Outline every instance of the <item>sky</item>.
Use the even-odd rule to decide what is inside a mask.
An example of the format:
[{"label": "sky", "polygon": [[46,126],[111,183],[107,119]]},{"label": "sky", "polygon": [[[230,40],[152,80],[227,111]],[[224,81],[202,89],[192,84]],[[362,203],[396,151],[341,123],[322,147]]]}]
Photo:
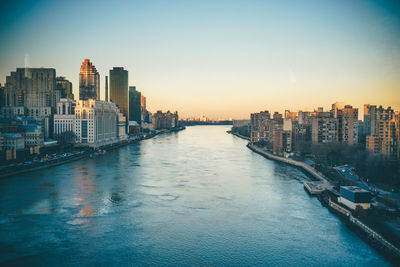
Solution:
[{"label": "sky", "polygon": [[250,113],[259,111],[310,110],[320,106],[328,109],[336,100],[360,108],[361,115],[365,103],[389,106],[400,111],[400,1],[347,0],[261,1],[256,0],[226,1],[211,0],[187,1],[48,1],[44,0],[28,1],[0,1],[0,83],[4,83],[7,75],[18,67],[48,67],[56,69],[57,76],[64,76],[73,83],[75,97],[79,96],[79,68],[84,58],[89,58],[99,71],[101,78],[101,94],[104,99],[104,78],[112,67],[123,67],[129,71],[129,85],[135,85],[147,98],[148,109],[153,112],[160,110],[178,110],[181,117],[187,117],[204,115],[216,119],[248,119]]}]

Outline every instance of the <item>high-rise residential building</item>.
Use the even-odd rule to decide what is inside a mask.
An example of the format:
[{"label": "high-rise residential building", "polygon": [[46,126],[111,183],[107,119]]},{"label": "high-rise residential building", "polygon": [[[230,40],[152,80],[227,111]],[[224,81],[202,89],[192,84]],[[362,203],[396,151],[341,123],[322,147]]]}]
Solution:
[{"label": "high-rise residential building", "polygon": [[316,116],[318,112],[303,111],[299,110],[301,111],[298,111],[297,121],[292,120],[293,126],[292,139],[293,141],[292,148],[301,143],[306,142],[311,142],[312,140],[312,130],[313,120]]},{"label": "high-rise residential building", "polygon": [[277,120],[282,120],[283,118],[282,114],[281,114],[278,112],[274,112],[273,117],[273,119],[279,121]]},{"label": "high-rise residential building", "polygon": [[394,114],[394,110],[392,110],[390,106],[386,109],[381,106],[377,107],[376,105],[365,104],[364,107],[364,127],[365,133],[364,131],[365,136],[374,135],[378,134],[377,133],[377,121],[380,120],[390,120],[392,119]]},{"label": "high-rise residential building", "polygon": [[366,141],[366,136],[364,135],[365,129],[365,124],[362,120],[358,120],[358,144],[365,145]]},{"label": "high-rise residential building", "polygon": [[267,127],[265,127],[265,132],[264,136],[266,136],[265,142],[266,141],[267,143],[267,149],[272,149],[273,154],[277,154],[281,155],[283,151],[284,147],[283,140],[283,130],[284,122],[282,118],[282,114],[275,112],[273,116],[273,119],[268,122],[270,123],[267,123]]},{"label": "high-rise residential building", "polygon": [[371,152],[374,153],[379,153],[380,151],[380,141],[378,137],[379,136],[367,136],[366,139],[366,149]]},{"label": "high-rise residential building", "polygon": [[315,112],[303,111],[299,111],[298,114],[298,123],[301,124],[312,125],[313,118],[315,117],[317,113]]},{"label": "high-rise residential building", "polygon": [[73,89],[72,87],[72,83],[69,81],[64,77],[57,77],[56,80],[56,93],[59,92],[59,97],[56,97],[57,101],[57,102],[62,98],[74,99]]},{"label": "high-rise residential building", "polygon": [[110,72],[110,101],[116,104],[127,119],[129,120],[129,102],[128,79],[128,71],[121,67],[114,67]]},{"label": "high-rise residential building", "polygon": [[291,117],[297,118],[297,114],[291,113],[287,111],[285,113],[286,118],[283,118],[282,113],[274,112],[272,119],[269,111],[263,111],[258,113],[252,113],[251,116],[249,128],[250,134],[250,141],[253,143],[260,142],[268,150],[275,154],[282,155],[288,152],[292,152],[293,138],[292,133],[293,125]]},{"label": "high-rise residential building", "polygon": [[257,130],[257,128],[264,125],[267,120],[270,120],[271,116],[268,110],[264,111],[262,111],[258,113],[252,113],[251,116],[250,125],[254,128],[252,129]]},{"label": "high-rise residential building", "polygon": [[[393,116],[393,118],[395,125],[395,140],[396,144],[394,145],[397,151],[397,156],[396,154],[397,160],[400,160],[400,114],[399,112],[395,112],[397,113]],[[396,145],[397,143],[397,147]]]},{"label": "high-rise residential building", "polygon": [[271,116],[268,110],[265,111],[262,111],[258,113],[252,113],[251,115],[249,129],[251,142],[258,142],[262,140],[266,140],[270,138],[269,137],[268,135],[272,135],[272,131],[273,127],[271,120]]},{"label": "high-rise residential building", "polygon": [[100,100],[100,76],[95,67],[89,59],[85,59],[82,64],[80,68],[79,79],[79,98],[80,100],[84,100],[93,99]]},{"label": "high-rise residential building", "polygon": [[364,129],[363,133],[365,137],[366,141],[366,147],[369,151],[382,154],[389,158],[395,158],[399,159],[399,154],[400,150],[399,143],[399,115],[392,110],[391,107],[385,108],[381,106],[378,107],[374,105],[364,104]]},{"label": "high-rise residential building", "polygon": [[338,114],[338,111],[344,108],[345,106],[343,102],[334,102],[336,103],[332,104],[332,107],[331,112],[334,118],[337,118]]},{"label": "high-rise residential building", "polygon": [[362,135],[365,137],[371,135],[371,127],[370,122],[371,124],[370,109],[371,104],[364,104],[363,117],[363,130]]},{"label": "high-rise residential building", "polygon": [[308,124],[302,123],[301,125],[298,121],[293,123],[293,141],[294,145],[301,142],[311,142],[312,138],[312,122]]},{"label": "high-rise residential building", "polygon": [[331,117],[331,114],[328,112],[318,112],[317,116],[313,118],[312,131],[312,142],[315,143],[320,143],[324,144],[329,143],[334,143],[338,142],[338,122],[336,118]]},{"label": "high-rise residential building", "polygon": [[285,110],[284,117],[285,118],[290,118],[292,122],[297,121],[298,119],[298,112],[292,112],[289,110]]},{"label": "high-rise residential building", "polygon": [[168,110],[165,114],[161,111],[157,111],[157,113],[154,113],[152,119],[153,128],[156,129],[169,129],[174,128],[178,126],[178,112],[172,113]]},{"label": "high-rise residential building", "polygon": [[292,145],[293,133],[292,135],[293,126],[292,119],[290,118],[285,118],[283,121],[282,143],[282,148],[283,152],[291,152],[292,150]]},{"label": "high-rise residential building", "polygon": [[399,159],[399,118],[397,113],[392,120],[378,120],[376,123],[376,129],[377,135],[371,135],[366,137],[366,147],[370,152],[379,153],[384,155],[389,158],[395,159]]},{"label": "high-rise residential building", "polygon": [[338,120],[338,138],[339,142],[349,145],[354,145],[358,143],[358,108],[354,108],[349,105],[347,105],[340,109],[334,109],[334,105],[332,105],[333,114]]},{"label": "high-rise residential building", "polygon": [[387,121],[389,120],[378,120],[377,123],[377,135],[379,139],[381,145],[380,148],[380,153],[392,158],[396,157],[397,155],[396,136],[395,121],[393,120]]},{"label": "high-rise residential building", "polygon": [[274,128],[272,132],[273,132],[272,137],[272,152],[275,154],[281,154],[283,149],[283,130],[280,128]]},{"label": "high-rise residential building", "polygon": [[96,148],[118,142],[118,121],[120,112],[115,103],[91,99],[87,100],[78,100],[75,109],[75,130],[76,144],[80,146],[86,146]]}]

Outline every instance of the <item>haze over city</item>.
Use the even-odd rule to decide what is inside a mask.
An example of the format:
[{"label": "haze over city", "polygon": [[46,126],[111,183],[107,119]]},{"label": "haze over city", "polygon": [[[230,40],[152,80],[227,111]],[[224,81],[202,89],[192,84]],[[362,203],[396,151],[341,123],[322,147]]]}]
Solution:
[{"label": "haze over city", "polygon": [[150,110],[166,109],[179,110],[181,117],[205,115],[212,118],[248,118],[250,112],[267,109],[281,112],[285,109],[312,109],[318,106],[329,108],[334,101],[343,101],[359,108],[361,117],[363,103],[384,104],[398,110],[400,106],[400,12],[399,3],[395,1],[179,1],[75,1],[15,1],[1,4],[0,13],[1,26],[0,31],[3,40],[0,44],[0,83],[4,83],[7,75],[17,67],[51,67],[57,69],[57,76],[64,76],[73,83],[74,95],[78,95],[78,71],[84,58],[90,58],[101,75],[101,95],[104,100],[104,77],[115,66],[120,66],[129,71],[129,84],[134,85],[150,99],[148,106]]}]

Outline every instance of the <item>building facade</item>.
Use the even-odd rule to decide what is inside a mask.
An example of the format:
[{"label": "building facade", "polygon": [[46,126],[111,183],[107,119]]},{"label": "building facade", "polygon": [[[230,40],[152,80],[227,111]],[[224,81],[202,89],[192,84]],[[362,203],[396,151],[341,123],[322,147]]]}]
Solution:
[{"label": "building facade", "polygon": [[75,138],[74,134],[75,126],[75,107],[76,103],[73,99],[63,98],[57,103],[57,111],[54,117],[54,138],[62,142],[73,142]]},{"label": "building facade", "polygon": [[121,67],[114,67],[110,72],[110,101],[116,104],[127,119],[129,120],[129,101],[128,78],[128,71]]},{"label": "building facade", "polygon": [[26,107],[28,113],[36,114],[36,112],[31,112],[30,109],[36,109],[46,107],[55,108],[56,73],[55,69],[49,68],[17,68],[15,72],[11,72],[11,74],[6,77],[6,83],[4,91],[4,103],[6,107]]},{"label": "building facade", "polygon": [[1,136],[1,150],[22,150],[25,148],[25,144],[24,137],[19,133],[2,133]]},{"label": "building facade", "polygon": [[37,125],[23,125],[22,127],[21,125],[22,134],[24,137],[25,147],[35,147],[39,148],[43,146],[44,144],[44,138],[41,126]]},{"label": "building facade", "polygon": [[358,206],[364,209],[368,209],[370,208],[371,196],[370,192],[367,191],[361,188],[354,186],[340,186],[340,197],[338,197],[338,201],[353,210],[355,210]]},{"label": "building facade", "polygon": [[338,122],[336,118],[331,117],[331,113],[327,112],[318,112],[317,116],[313,118],[312,131],[312,142],[315,144],[321,143],[320,144],[334,143],[338,142]]},{"label": "building facade", "polygon": [[250,116],[250,126],[249,124],[250,139],[252,143],[269,140],[268,139],[268,133],[272,131],[273,127],[271,123],[271,116],[268,110],[267,110],[256,113],[252,113]]},{"label": "building facade", "polygon": [[1,109],[1,112],[4,117],[10,117],[21,116],[30,117],[36,119],[42,128],[45,137],[49,137],[52,132],[52,124],[51,117],[55,110],[57,96],[56,93],[56,73],[55,69],[49,68],[17,68],[15,72],[6,77],[6,84],[3,97],[4,105]]},{"label": "building facade", "polygon": [[116,143],[118,141],[117,122],[120,111],[114,103],[90,99],[88,100],[79,100],[76,105],[75,112],[75,141],[77,145],[85,146],[95,148]]},{"label": "building facade", "polygon": [[399,128],[398,114],[391,120],[378,120],[376,123],[376,135],[366,136],[366,148],[371,152],[375,153],[379,153],[389,158],[394,159],[399,159]]},{"label": "building facade", "polygon": [[57,98],[56,96],[57,102],[62,98],[74,99],[73,89],[72,87],[72,83],[69,81],[64,77],[57,77],[56,80],[56,93],[59,92],[59,97]]},{"label": "building facade", "polygon": [[154,113],[152,117],[152,121],[153,127],[155,130],[166,129],[170,129],[174,128],[178,126],[178,112],[172,113],[168,110],[165,114],[161,111],[157,111],[157,113]]},{"label": "building facade", "polygon": [[388,108],[384,108],[381,106],[377,107],[376,105],[365,104],[364,107],[364,135],[367,136],[372,135],[376,135],[377,133],[377,121],[380,120],[390,120],[392,119],[394,114],[394,110],[392,110],[390,106]]},{"label": "building facade", "polygon": [[142,122],[142,106],[141,99],[142,101],[141,92],[137,91],[135,86],[130,86],[129,89],[129,120],[132,121],[136,121],[140,126]]},{"label": "building facade", "polygon": [[359,133],[358,124],[358,109],[351,106],[347,105],[340,109],[335,109],[335,113],[338,120],[338,136],[339,142],[349,145],[354,145],[358,143],[358,131]]},{"label": "building facade", "polygon": [[128,139],[127,130],[129,130],[128,126],[127,128],[126,118],[123,113],[120,112],[118,115],[117,122],[117,136],[119,141],[127,140]]},{"label": "building facade", "polygon": [[391,109],[391,107],[384,108],[380,106],[365,104],[364,107],[364,121],[363,134],[365,137],[366,142],[365,144],[367,149],[371,152],[381,154],[390,159],[400,159],[400,153],[399,120],[399,113]]}]

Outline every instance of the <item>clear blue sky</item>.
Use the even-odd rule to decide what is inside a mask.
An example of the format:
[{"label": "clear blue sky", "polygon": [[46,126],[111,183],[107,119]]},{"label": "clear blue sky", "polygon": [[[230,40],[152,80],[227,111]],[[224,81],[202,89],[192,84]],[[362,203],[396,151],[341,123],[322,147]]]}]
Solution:
[{"label": "clear blue sky", "polygon": [[361,108],[364,103],[389,105],[400,110],[400,1],[311,0],[303,1],[216,1],[18,1],[0,2],[0,82],[4,84],[6,76],[17,67],[55,67],[59,76],[64,76],[72,82],[77,96],[79,67],[85,58],[90,58],[100,72],[102,91],[104,87],[104,77],[113,66],[124,66],[129,72],[129,83],[138,87],[147,97],[150,110],[165,109],[178,110],[183,116],[204,115],[217,118],[247,118],[249,113],[265,109],[282,111],[286,108],[293,110],[323,106],[327,108],[335,101],[341,101]]}]

